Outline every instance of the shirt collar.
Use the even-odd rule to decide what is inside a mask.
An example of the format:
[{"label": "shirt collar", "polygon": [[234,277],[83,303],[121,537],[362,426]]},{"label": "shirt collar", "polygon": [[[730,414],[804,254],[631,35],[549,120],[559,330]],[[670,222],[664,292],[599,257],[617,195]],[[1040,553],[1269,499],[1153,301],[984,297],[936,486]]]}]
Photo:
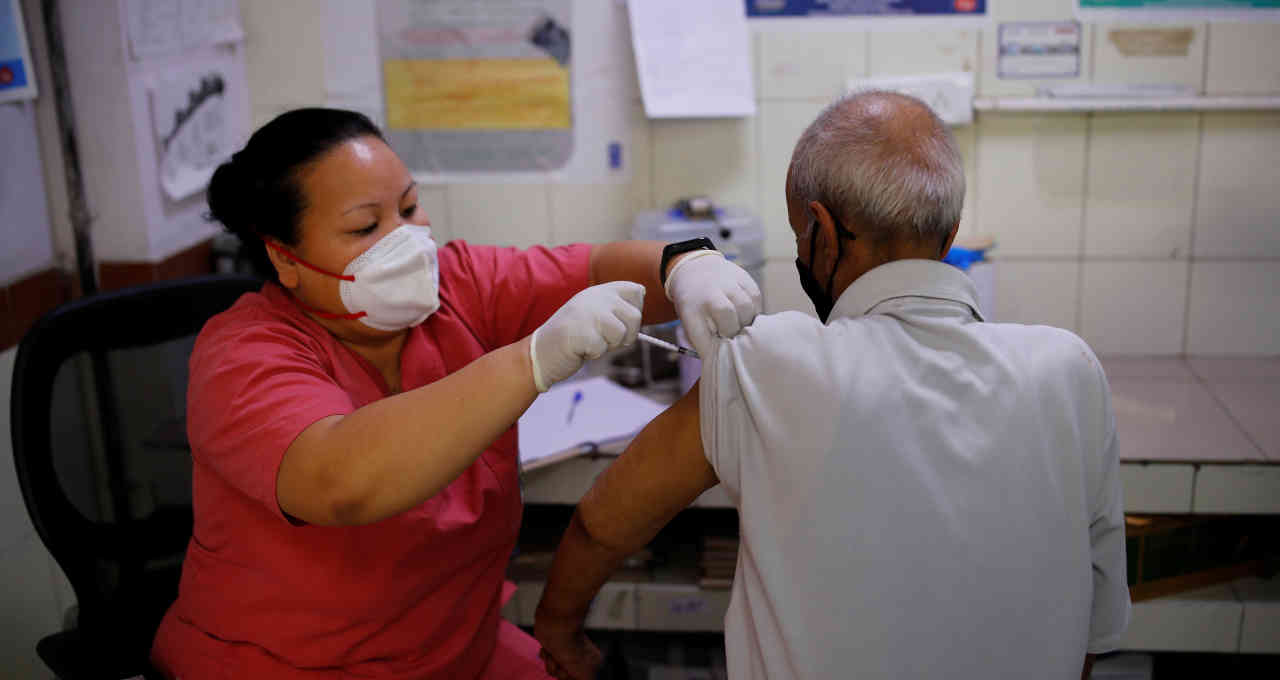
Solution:
[{"label": "shirt collar", "polygon": [[907,297],[931,298],[961,303],[967,306],[979,322],[985,320],[978,306],[976,289],[969,276],[956,267],[936,260],[909,259],[892,261],[874,268],[858,278],[841,294],[832,311],[830,318],[852,318],[870,313],[876,306],[891,299]]}]

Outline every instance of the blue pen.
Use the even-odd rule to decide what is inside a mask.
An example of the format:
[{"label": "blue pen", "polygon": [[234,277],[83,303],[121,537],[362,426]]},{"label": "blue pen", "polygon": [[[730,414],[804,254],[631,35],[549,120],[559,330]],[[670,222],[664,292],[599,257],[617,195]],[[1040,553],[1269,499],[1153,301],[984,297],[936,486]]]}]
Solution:
[{"label": "blue pen", "polygon": [[582,390],[576,390],[573,396],[572,402],[566,418],[566,426],[572,422],[574,414],[579,403],[583,400],[584,396]]}]

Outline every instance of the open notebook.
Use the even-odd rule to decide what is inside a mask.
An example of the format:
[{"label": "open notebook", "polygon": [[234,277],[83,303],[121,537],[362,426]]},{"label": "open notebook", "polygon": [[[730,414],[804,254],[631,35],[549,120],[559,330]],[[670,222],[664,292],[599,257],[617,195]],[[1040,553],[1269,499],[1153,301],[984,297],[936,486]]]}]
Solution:
[{"label": "open notebook", "polygon": [[620,386],[605,377],[596,377],[557,385],[538,397],[519,420],[519,457],[522,469],[529,470],[548,465],[590,451],[592,445],[599,446],[631,437],[665,409],[665,405]]}]

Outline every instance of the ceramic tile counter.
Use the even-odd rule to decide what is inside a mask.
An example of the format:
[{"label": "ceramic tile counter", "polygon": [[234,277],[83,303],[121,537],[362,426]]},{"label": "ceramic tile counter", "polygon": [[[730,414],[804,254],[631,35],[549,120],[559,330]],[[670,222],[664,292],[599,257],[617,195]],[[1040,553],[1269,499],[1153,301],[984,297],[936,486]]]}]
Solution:
[{"label": "ceramic tile counter", "polygon": [[[1280,513],[1280,359],[1184,359],[1103,358],[1103,365],[1111,384],[1116,414],[1127,512],[1135,513]],[[575,504],[621,449],[620,445],[598,456],[578,458],[525,475],[526,503]],[[697,501],[699,507],[728,507],[728,498],[716,487]]]}]

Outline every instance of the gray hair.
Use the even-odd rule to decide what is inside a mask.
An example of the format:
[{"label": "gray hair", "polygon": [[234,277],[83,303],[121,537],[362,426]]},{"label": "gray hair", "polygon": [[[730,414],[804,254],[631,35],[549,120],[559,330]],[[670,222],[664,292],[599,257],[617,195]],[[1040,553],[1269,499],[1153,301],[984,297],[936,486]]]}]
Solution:
[{"label": "gray hair", "polygon": [[963,161],[951,131],[926,104],[913,97],[882,91],[865,91],[844,96],[825,108],[801,135],[794,149],[786,188],[789,200],[818,201],[849,227],[876,240],[945,241],[960,220],[965,191]]}]

